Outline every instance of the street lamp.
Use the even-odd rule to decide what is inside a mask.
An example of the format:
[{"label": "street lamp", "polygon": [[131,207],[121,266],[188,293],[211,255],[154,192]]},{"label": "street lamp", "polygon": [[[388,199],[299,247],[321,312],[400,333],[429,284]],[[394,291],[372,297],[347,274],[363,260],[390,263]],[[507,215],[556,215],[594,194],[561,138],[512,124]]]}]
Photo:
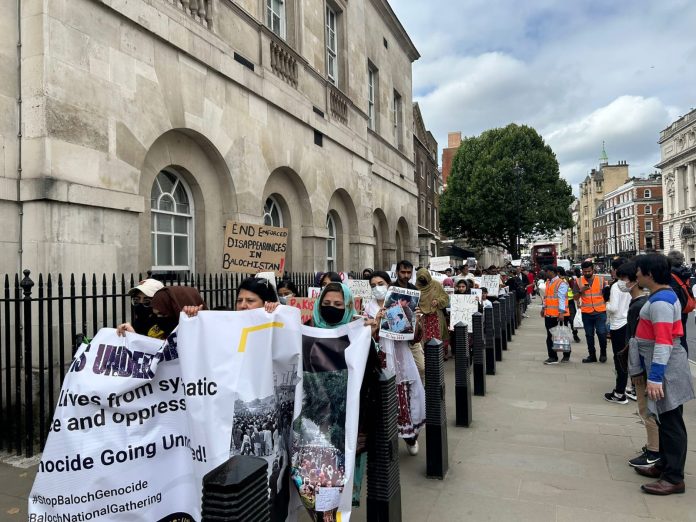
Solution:
[{"label": "street lamp", "polygon": [[521,178],[524,170],[519,164],[519,162],[515,162],[514,172],[516,177],[516,248],[518,257],[521,258],[520,243],[521,226],[520,221],[520,204]]}]

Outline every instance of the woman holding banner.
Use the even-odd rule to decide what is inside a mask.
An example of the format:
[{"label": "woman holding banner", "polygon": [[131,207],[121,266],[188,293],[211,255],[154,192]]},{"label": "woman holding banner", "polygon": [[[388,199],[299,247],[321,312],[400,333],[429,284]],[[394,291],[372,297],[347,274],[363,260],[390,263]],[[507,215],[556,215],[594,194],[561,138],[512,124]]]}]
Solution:
[{"label": "woman holding banner", "polygon": [[[381,271],[375,271],[369,281],[372,288],[373,298],[365,307],[365,314],[368,319],[367,323],[372,327],[373,338],[378,344],[382,368],[387,369],[395,373],[399,406],[398,425],[399,436],[406,442],[409,454],[415,456],[418,452],[418,444],[417,439],[419,431],[425,420],[425,393],[418,370],[409,345],[409,341],[397,341],[389,339],[379,339],[379,333],[380,323],[385,314],[384,304],[388,288],[392,282],[389,275]],[[417,322],[416,331],[416,337],[419,329]]]}]

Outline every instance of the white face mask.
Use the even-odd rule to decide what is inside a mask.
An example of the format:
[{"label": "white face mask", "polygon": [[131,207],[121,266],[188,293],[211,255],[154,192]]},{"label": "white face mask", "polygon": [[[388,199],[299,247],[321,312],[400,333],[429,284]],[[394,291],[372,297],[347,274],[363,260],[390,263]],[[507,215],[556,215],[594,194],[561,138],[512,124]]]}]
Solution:
[{"label": "white face mask", "polygon": [[388,290],[388,286],[378,285],[372,288],[372,295],[374,299],[379,300],[384,300],[386,296]]},{"label": "white face mask", "polygon": [[634,285],[631,285],[630,288],[626,282],[622,280],[618,280],[616,283],[618,287],[621,292],[630,292],[632,289]]}]

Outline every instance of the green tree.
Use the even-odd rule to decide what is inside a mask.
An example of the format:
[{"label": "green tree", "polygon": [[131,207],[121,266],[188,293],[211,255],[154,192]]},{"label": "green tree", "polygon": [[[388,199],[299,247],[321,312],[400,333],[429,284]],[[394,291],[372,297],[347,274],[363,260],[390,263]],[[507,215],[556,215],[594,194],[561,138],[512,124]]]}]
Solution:
[{"label": "green tree", "polygon": [[441,230],[453,238],[464,238],[472,247],[495,246],[505,248],[515,258],[519,258],[518,241],[539,234],[547,234],[572,226],[572,217],[569,208],[573,198],[570,185],[560,177],[558,163],[552,150],[532,127],[510,124],[505,127],[486,131],[479,136],[464,139],[455,156],[446,189],[441,199]]}]

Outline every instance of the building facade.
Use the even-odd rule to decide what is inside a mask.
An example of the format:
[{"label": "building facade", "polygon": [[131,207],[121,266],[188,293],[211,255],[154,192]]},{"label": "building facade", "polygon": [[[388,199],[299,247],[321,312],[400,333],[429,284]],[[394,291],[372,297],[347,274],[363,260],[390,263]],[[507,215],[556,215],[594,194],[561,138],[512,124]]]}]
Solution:
[{"label": "building facade", "polygon": [[413,123],[414,127],[413,140],[415,170],[414,174],[418,190],[418,229],[419,251],[419,265],[428,266],[430,258],[438,255],[440,238],[439,229],[439,200],[443,184],[437,161],[438,144],[431,132],[426,130],[419,104],[413,103]]},{"label": "building facade", "polygon": [[442,150],[442,177],[444,185],[446,186],[448,178],[451,172],[452,164],[455,155],[462,141],[462,133],[458,131],[448,133],[448,146]]},{"label": "building facade", "polygon": [[563,231],[563,234],[561,248],[561,253],[562,257],[575,261],[576,260],[578,244],[578,232],[579,210],[579,200],[576,198],[570,206],[569,211],[570,209],[573,226]]},{"label": "building facade", "polygon": [[418,261],[418,188],[414,175],[412,128],[411,63],[420,56],[386,0],[143,0],[131,2],[73,0],[17,2],[21,12],[6,10],[0,23],[0,203],[5,224],[0,235],[5,254],[0,261],[3,273],[23,268],[44,272],[213,272],[220,271],[226,220],[283,226],[289,229],[288,271],[359,270],[365,266],[388,267],[400,257]]},{"label": "building facade", "polygon": [[593,221],[593,227],[592,231],[593,237],[593,244],[592,251],[593,257],[601,259],[605,257],[607,253],[607,218],[605,202],[601,201],[597,207]]},{"label": "building facade", "polygon": [[628,165],[625,161],[610,166],[605,150],[603,149],[598,169],[593,169],[579,186],[579,197],[578,244],[578,256],[583,259],[593,256],[594,244],[593,224],[597,213],[597,209],[605,194],[612,191],[625,183],[628,178]]},{"label": "building facade", "polygon": [[661,131],[659,141],[661,153],[661,160],[657,167],[661,169],[664,195],[664,215],[663,230],[665,251],[676,249],[682,251],[688,263],[696,263],[696,110],[692,110]]}]

